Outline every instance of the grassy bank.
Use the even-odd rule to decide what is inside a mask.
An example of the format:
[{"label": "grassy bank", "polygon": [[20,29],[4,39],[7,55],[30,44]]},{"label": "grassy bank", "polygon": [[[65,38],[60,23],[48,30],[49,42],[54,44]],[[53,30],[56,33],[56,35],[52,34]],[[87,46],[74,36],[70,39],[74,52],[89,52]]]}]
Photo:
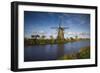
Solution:
[{"label": "grassy bank", "polygon": [[63,55],[65,56],[59,58],[60,60],[64,60],[77,59],[86,59],[90,58],[90,47],[83,47],[85,48],[81,48],[79,52],[77,53],[67,55]]},{"label": "grassy bank", "polygon": [[52,39],[24,39],[24,42],[25,46],[32,45],[40,45],[53,44],[64,44],[65,43],[78,41],[83,40],[90,40],[88,39],[69,39],[71,40],[67,39],[68,40],[65,39],[64,41],[60,40]]}]

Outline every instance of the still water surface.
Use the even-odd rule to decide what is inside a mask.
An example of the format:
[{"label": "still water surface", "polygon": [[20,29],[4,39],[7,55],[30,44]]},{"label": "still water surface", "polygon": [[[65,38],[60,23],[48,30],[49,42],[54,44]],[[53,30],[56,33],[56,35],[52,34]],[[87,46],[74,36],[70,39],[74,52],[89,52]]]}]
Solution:
[{"label": "still water surface", "polygon": [[57,44],[49,45],[51,44],[47,45],[42,45],[28,46],[26,47],[25,45],[24,52],[24,61],[36,61],[51,60],[55,60],[60,59],[58,58],[68,54],[71,54],[79,52],[80,49],[84,47],[90,46],[90,41],[88,40],[84,40],[86,41],[80,41],[72,42],[64,44]]}]

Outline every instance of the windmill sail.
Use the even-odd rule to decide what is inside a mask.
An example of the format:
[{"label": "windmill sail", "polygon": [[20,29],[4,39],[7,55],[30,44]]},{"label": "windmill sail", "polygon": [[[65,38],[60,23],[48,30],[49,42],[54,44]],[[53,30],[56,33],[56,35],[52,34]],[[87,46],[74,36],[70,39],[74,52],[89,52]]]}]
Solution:
[{"label": "windmill sail", "polygon": [[63,27],[61,26],[62,22],[62,16],[58,17],[60,18],[59,25],[58,27],[52,27],[53,29],[57,29],[57,39],[56,37],[57,41],[64,41],[65,40],[64,35],[64,31],[65,29],[69,29],[69,27]]}]

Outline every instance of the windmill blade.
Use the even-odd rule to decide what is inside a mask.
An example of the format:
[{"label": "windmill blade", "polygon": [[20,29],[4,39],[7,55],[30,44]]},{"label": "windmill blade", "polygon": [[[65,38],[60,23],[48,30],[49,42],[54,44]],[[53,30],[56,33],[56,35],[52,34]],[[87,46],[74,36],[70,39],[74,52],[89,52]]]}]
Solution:
[{"label": "windmill blade", "polygon": [[64,29],[69,29],[69,27],[61,27]]},{"label": "windmill blade", "polygon": [[[59,29],[59,27],[50,27],[53,29]],[[60,27],[64,29],[69,29],[69,27]]]},{"label": "windmill blade", "polygon": [[60,27],[50,27],[53,29],[58,29]]},{"label": "windmill blade", "polygon": [[80,33],[74,32],[65,32],[65,34],[70,35],[78,35]]},{"label": "windmill blade", "polygon": [[63,32],[66,34],[71,35],[75,34],[72,32]]},{"label": "windmill blade", "polygon": [[52,33],[53,35],[58,34],[58,32],[54,32]]}]

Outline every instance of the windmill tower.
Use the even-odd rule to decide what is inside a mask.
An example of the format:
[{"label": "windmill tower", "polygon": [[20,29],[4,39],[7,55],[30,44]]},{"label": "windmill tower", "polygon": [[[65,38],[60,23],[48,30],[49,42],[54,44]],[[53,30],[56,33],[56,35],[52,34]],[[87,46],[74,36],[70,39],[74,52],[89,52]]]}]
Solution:
[{"label": "windmill tower", "polygon": [[68,27],[63,27],[61,26],[62,22],[62,15],[60,18],[59,27],[54,27],[52,28],[57,29],[57,36],[56,40],[59,42],[63,42],[65,40],[64,35],[64,30],[70,28]]}]

